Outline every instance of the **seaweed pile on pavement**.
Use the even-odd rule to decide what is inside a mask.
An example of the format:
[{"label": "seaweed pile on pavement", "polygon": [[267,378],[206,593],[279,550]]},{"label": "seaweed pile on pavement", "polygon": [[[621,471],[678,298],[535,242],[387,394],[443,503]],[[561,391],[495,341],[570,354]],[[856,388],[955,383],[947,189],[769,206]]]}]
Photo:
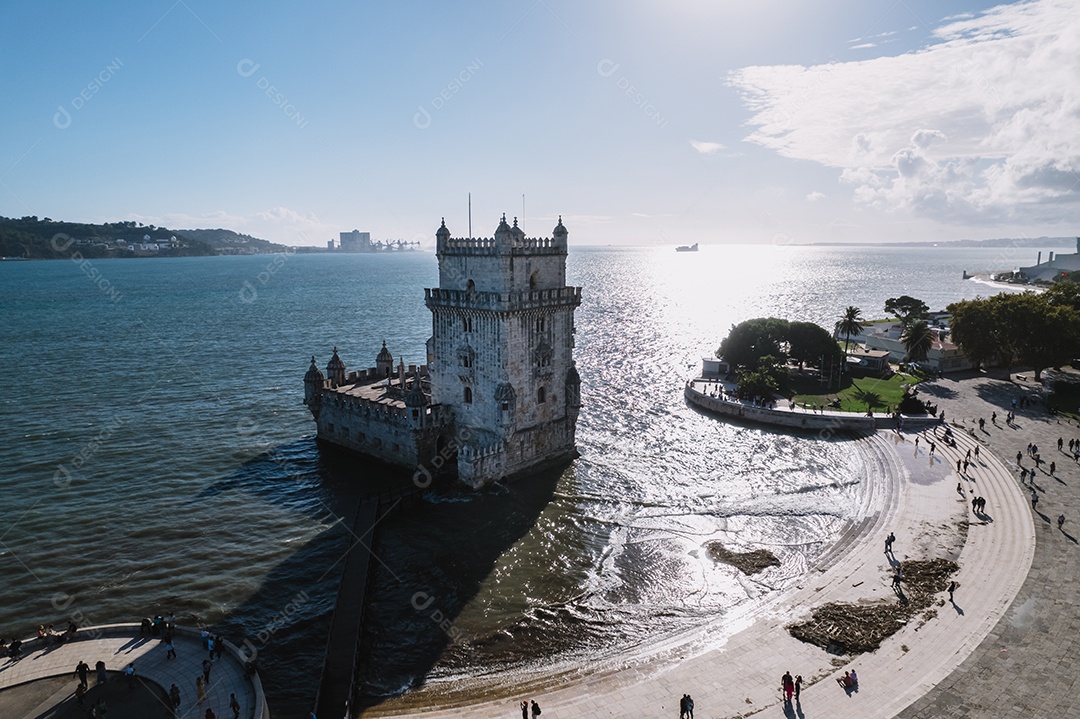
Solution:
[{"label": "seaweed pile on pavement", "polygon": [[925,621],[935,615],[934,603],[937,595],[946,590],[952,577],[959,568],[955,562],[944,559],[910,560],[902,562],[903,580],[895,601],[882,601],[858,603],[829,603],[814,609],[810,619],[787,627],[792,636],[802,641],[816,645],[833,654],[857,654],[875,651],[884,640],[918,617]]}]

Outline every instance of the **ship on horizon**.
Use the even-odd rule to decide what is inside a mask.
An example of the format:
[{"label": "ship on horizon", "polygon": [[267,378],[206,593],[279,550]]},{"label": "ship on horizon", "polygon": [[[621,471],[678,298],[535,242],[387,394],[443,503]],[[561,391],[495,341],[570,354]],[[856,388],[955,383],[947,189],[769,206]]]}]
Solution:
[{"label": "ship on horizon", "polygon": [[682,245],[675,248],[676,252],[697,252],[699,249],[698,243],[694,243],[693,245]]}]

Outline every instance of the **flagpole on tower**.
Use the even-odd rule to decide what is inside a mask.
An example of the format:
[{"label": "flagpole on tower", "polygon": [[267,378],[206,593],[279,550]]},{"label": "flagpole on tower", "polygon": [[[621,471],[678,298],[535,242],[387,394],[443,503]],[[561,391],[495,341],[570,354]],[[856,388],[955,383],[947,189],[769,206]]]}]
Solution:
[{"label": "flagpole on tower", "polygon": [[523,192],[522,197],[522,212],[521,225],[521,229],[524,230],[525,218],[525,195]]},{"label": "flagpole on tower", "polygon": [[468,195],[468,237],[472,238],[471,213],[471,191]]}]

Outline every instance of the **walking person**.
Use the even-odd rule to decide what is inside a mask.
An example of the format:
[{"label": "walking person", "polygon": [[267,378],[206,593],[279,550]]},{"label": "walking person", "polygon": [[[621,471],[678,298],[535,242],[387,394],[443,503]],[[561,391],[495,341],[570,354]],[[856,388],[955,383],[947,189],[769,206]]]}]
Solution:
[{"label": "walking person", "polygon": [[129,663],[124,670],[124,674],[127,680],[129,688],[135,688],[135,677],[136,671],[133,663]]},{"label": "walking person", "polygon": [[520,704],[521,711],[522,715],[522,719],[529,719],[529,705],[527,700],[523,700]]},{"label": "walking person", "polygon": [[180,691],[177,685],[173,683],[170,689],[169,694],[174,712],[178,714],[181,701]]},{"label": "walking person", "polygon": [[691,696],[687,693],[686,697],[687,719],[694,719],[694,702]]},{"label": "walking person", "polygon": [[87,692],[87,686],[81,683],[76,686],[75,695],[77,706],[84,711],[86,710],[85,701],[85,696]]},{"label": "walking person", "polygon": [[688,719],[688,708],[687,703],[689,695],[684,693],[680,699],[680,719]]},{"label": "walking person", "polygon": [[1052,478],[1055,474],[1056,468],[1056,462],[1052,461],[1050,463],[1049,469],[1049,473]]},{"label": "walking person", "polygon": [[949,600],[952,603],[954,603],[954,592],[957,587],[957,583],[955,581],[951,581],[948,588]]},{"label": "walking person", "polygon": [[535,700],[531,700],[531,711],[532,719],[536,719],[541,713],[541,708]]},{"label": "walking person", "polygon": [[803,679],[801,675],[796,675],[794,682],[794,698],[797,703],[800,701],[801,689],[803,683]]},{"label": "walking person", "polygon": [[885,547],[884,554],[889,554],[893,552],[892,548],[895,541],[895,534],[891,531],[885,540]]},{"label": "walking person", "polygon": [[791,702],[794,691],[794,681],[792,675],[786,671],[782,677],[782,690],[785,703],[791,704]]},{"label": "walking person", "polygon": [[241,708],[237,698],[236,699],[235,693],[231,693],[230,696],[229,708],[233,711],[233,719],[239,719],[240,713]]},{"label": "walking person", "polygon": [[106,684],[107,679],[106,664],[100,660],[95,664],[96,676],[96,685]]},{"label": "walking person", "polygon": [[166,659],[176,658],[177,654],[175,650],[174,644],[171,638],[166,641],[165,645],[166,651]]},{"label": "walking person", "polygon": [[202,662],[204,684],[209,685],[211,672],[213,666],[211,661],[205,658]]},{"label": "walking person", "polygon": [[1060,514],[1058,518],[1057,523],[1059,530],[1063,531],[1063,525],[1065,522],[1065,518],[1064,514]]},{"label": "walking person", "polygon": [[198,676],[196,680],[196,689],[197,701],[201,703],[205,700],[206,696],[205,682],[202,676]]},{"label": "walking person", "polygon": [[1037,504],[1039,500],[1037,492],[1032,488],[1031,495],[1031,502],[1033,510],[1037,510]]},{"label": "walking person", "polygon": [[77,666],[75,672],[79,678],[81,686],[85,689],[88,687],[88,674],[90,667],[84,661],[80,661]]},{"label": "walking person", "polygon": [[980,447],[976,445],[974,452],[974,456],[976,463],[979,459],[980,451]]}]

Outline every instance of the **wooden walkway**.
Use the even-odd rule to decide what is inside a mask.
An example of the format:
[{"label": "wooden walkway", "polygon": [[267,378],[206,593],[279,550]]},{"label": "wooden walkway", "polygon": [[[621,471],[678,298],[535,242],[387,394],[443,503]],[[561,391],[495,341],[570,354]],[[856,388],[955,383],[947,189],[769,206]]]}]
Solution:
[{"label": "wooden walkway", "polygon": [[353,524],[350,545],[331,623],[322,676],[316,702],[316,716],[326,719],[337,719],[348,717],[355,692],[357,651],[363,624],[365,598],[375,526],[378,520],[380,503],[376,497],[360,501]]}]

